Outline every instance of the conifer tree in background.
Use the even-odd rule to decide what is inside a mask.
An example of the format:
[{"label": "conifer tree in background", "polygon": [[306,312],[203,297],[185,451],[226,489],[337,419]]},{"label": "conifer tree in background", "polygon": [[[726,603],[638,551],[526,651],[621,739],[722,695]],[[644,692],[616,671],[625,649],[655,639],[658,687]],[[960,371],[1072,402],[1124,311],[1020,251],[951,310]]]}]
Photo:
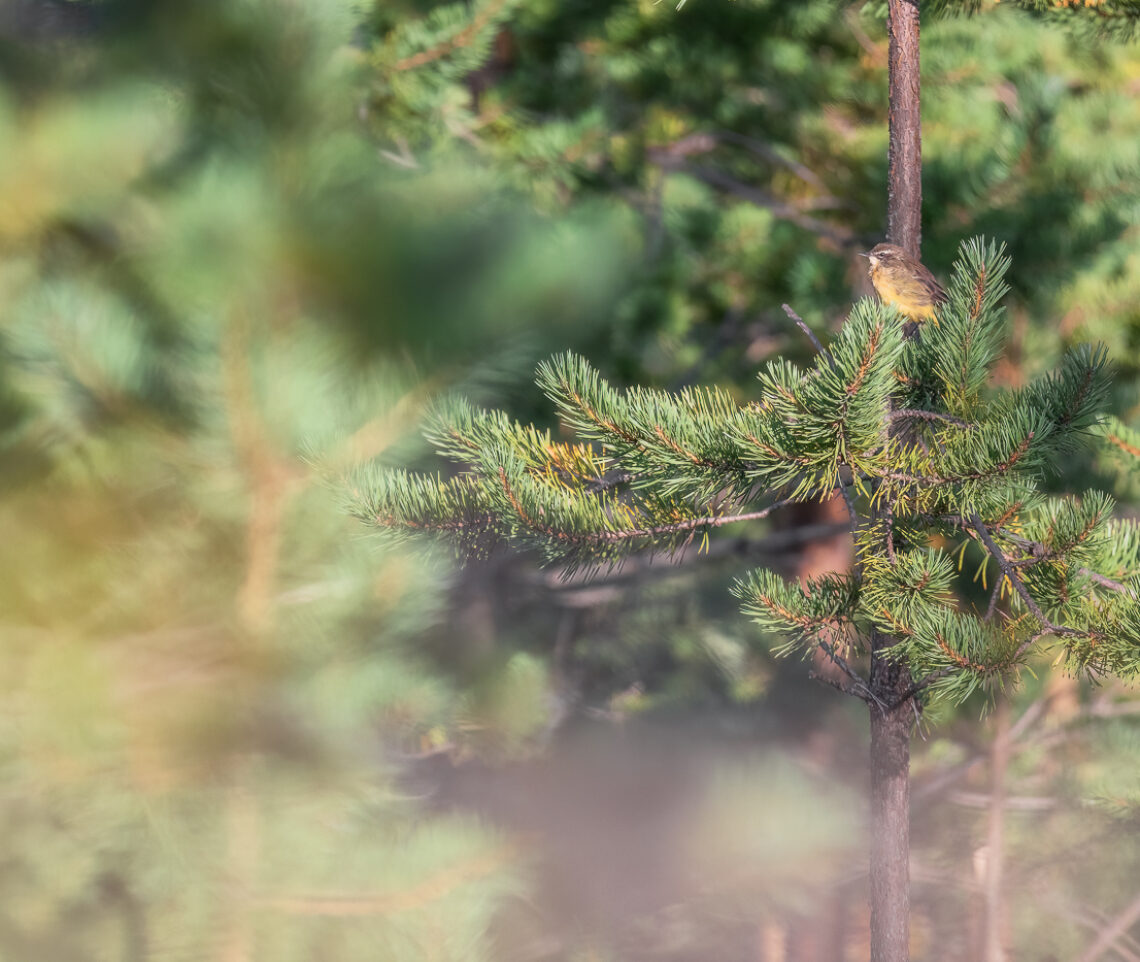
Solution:
[{"label": "conifer tree in background", "polygon": [[[1088,31],[1097,37],[1124,40],[1133,39],[1140,24],[1140,2],[1136,0],[1007,0],[1008,5],[1020,8],[1052,23]],[[985,0],[927,0],[933,13],[976,13],[985,4]]]},{"label": "conifer tree in background", "polygon": [[[453,154],[477,156],[549,211],[596,205],[619,207],[644,234],[642,260],[591,353],[624,379],[663,385],[700,377],[745,383],[758,360],[775,348],[798,354],[778,305],[788,301],[815,324],[837,324],[859,282],[854,253],[882,239],[882,194],[886,179],[886,4],[832,0],[775,2],[658,4],[591,0],[568,7],[538,1],[504,8],[493,2],[383,4],[360,32],[368,67],[360,114],[379,142],[385,164],[430,166]],[[1017,329],[1013,351],[1035,367],[1062,349],[1073,324],[1058,329],[1056,318],[1096,300],[1087,317],[1123,365],[1129,361],[1111,331],[1130,324],[1123,278],[1110,298],[1104,285],[1136,251],[1131,224],[1138,141],[1129,48],[1097,43],[1057,22],[1100,23],[1096,10],[1057,8],[1057,17],[1031,18],[1024,6],[1004,2],[923,4],[926,95],[924,258],[937,275],[946,273],[962,236],[1003,237],[1013,254],[1011,308],[1030,330]],[[475,48],[486,54],[474,76],[452,71],[450,60]],[[937,17],[978,8],[978,17]]]}]

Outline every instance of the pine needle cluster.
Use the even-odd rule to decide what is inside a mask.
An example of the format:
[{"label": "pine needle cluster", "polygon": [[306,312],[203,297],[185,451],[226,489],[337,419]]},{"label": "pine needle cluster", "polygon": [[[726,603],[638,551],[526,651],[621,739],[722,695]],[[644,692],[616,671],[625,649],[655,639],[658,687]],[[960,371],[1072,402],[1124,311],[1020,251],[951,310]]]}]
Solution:
[{"label": "pine needle cluster", "polygon": [[[744,404],[714,387],[667,391],[613,388],[583,358],[564,354],[540,366],[537,381],[554,403],[572,441],[455,400],[438,406],[426,436],[460,470],[431,477],[370,467],[352,483],[352,510],[363,522],[391,531],[434,531],[475,557],[500,540],[538,551],[545,562],[569,569],[615,566],[633,551],[675,552],[730,524],[758,521],[791,504],[842,495],[848,507],[857,560],[853,571],[798,584],[760,568],[734,586],[747,614],[777,637],[778,653],[823,651],[846,675],[845,691],[881,703],[852,663],[867,651],[873,630],[893,638],[891,656],[908,666],[913,681],[905,699],[924,691],[960,700],[980,686],[998,683],[1048,643],[1074,672],[1134,674],[1140,669],[1140,528],[1113,516],[1113,498],[1096,490],[1065,498],[1046,494],[1041,483],[1060,462],[1103,437],[1116,437],[1102,415],[1109,387],[1104,349],[1082,345],[1065,356],[1055,370],[1019,389],[994,387],[990,375],[1003,343],[1004,250],[977,238],[962,245],[939,322],[909,340],[894,309],[868,299],[857,302],[833,342],[805,368],[777,359],[760,371],[758,397]],[[970,602],[970,576],[984,585],[988,600]]]}]

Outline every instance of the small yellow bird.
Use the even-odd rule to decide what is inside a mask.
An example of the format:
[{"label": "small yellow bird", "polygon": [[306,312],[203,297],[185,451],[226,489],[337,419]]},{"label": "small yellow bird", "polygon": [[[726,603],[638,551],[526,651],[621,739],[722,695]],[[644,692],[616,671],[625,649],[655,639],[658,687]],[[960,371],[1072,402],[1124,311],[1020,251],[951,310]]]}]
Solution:
[{"label": "small yellow bird", "polygon": [[908,318],[916,323],[932,319],[937,325],[937,311],[947,300],[947,295],[943,287],[927,268],[896,245],[882,243],[862,255],[870,258],[869,274],[876,292],[884,303],[893,305]]}]

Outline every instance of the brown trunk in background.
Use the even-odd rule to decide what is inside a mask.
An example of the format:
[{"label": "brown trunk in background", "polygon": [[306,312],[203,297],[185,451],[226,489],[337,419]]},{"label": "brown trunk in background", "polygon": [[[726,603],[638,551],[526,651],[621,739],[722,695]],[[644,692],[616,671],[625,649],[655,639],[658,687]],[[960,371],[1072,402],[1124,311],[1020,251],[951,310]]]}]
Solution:
[{"label": "brown trunk in background", "polygon": [[[910,698],[893,709],[881,707],[894,704],[910,685],[909,671],[884,656],[895,640],[876,631],[872,633],[871,687],[881,704],[871,706],[871,840],[870,877],[872,962],[909,962],[909,748],[913,710]],[[918,258],[921,254],[921,161],[919,13],[917,0],[888,0],[889,74],[888,240]]]}]

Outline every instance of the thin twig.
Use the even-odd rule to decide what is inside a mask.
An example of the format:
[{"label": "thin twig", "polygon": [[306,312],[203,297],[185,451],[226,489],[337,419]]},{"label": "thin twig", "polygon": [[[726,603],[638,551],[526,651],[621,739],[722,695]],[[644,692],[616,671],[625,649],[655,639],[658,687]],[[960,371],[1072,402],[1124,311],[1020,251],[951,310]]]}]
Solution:
[{"label": "thin twig", "polygon": [[1019,658],[1034,644],[1043,637],[1049,634],[1079,634],[1081,633],[1073,629],[1063,628],[1056,626],[1050,626],[1047,628],[1037,632],[1022,642],[1016,650],[1010,660],[1011,665]]},{"label": "thin twig", "polygon": [[865,702],[869,702],[868,697],[853,686],[846,685],[837,679],[819,673],[814,671],[809,671],[808,676],[809,679],[825,684],[849,696],[858,698]]},{"label": "thin twig", "polygon": [[[772,164],[784,167],[792,172],[803,181],[825,192],[828,188],[817,174],[801,162],[785,157],[766,142],[731,131],[701,131],[686,136],[663,147],[650,149],[651,160],[665,167],[675,163],[680,159],[710,153],[722,142],[741,146]],[[825,203],[832,208],[847,208],[849,204],[829,195],[813,200],[814,205]]]},{"label": "thin twig", "polygon": [[[1025,538],[1007,531],[1000,531],[999,536],[1030,552],[1033,558],[1025,560],[1034,563],[1049,560],[1054,557],[1054,552],[1047,546],[1040,542]],[[1136,597],[1136,592],[1128,586],[1084,566],[1078,566],[1077,571],[1104,587]]]},{"label": "thin twig", "polygon": [[398,148],[398,152],[391,151],[378,147],[378,153],[384,158],[397,165],[406,169],[419,169],[419,164],[411,151],[407,141],[401,137],[396,137],[395,142]]},{"label": "thin twig", "polygon": [[897,564],[897,558],[894,544],[893,527],[893,512],[889,502],[885,504],[883,514],[886,525],[886,535],[885,544],[888,558],[892,566]]},{"label": "thin twig", "polygon": [[1127,933],[1128,929],[1140,918],[1140,894],[1131,902],[1101,931],[1093,942],[1080,957],[1078,962],[1094,962],[1102,956],[1113,944],[1119,937]]},{"label": "thin twig", "polygon": [[[959,670],[957,666],[948,666],[929,673],[911,686],[890,705],[890,710],[894,709],[935,682],[954,673]],[[1035,643],[1041,638],[1049,634],[1063,633],[1068,634],[1080,634],[1076,630],[1051,626],[1032,635],[1021,643],[1009,660],[1010,667]]]},{"label": "thin twig", "polygon": [[921,679],[910,686],[897,698],[889,705],[889,710],[894,710],[935,682],[954,673],[957,669],[953,667],[946,667],[929,673]]},{"label": "thin twig", "polygon": [[874,702],[882,710],[886,710],[885,706],[872,690],[868,681],[852,668],[846,660],[839,654],[834,645],[830,644],[822,639],[818,639],[818,646],[829,658],[852,682],[852,693],[869,703]]},{"label": "thin twig", "polygon": [[858,528],[858,516],[848,490],[848,485],[840,482],[838,488],[843,498],[851,520],[854,527]]},{"label": "thin twig", "polygon": [[892,420],[905,418],[931,421],[940,420],[971,430],[975,429],[975,425],[953,416],[937,412],[915,409],[900,409],[890,412],[889,416]]},{"label": "thin twig", "polygon": [[[598,478],[591,481],[583,487],[586,494],[596,494],[635,480],[636,475],[630,472],[617,472],[611,475]],[[586,481],[584,477],[576,477],[580,481]]]},{"label": "thin twig", "polygon": [[[805,182],[821,190],[827,190],[826,185],[816,173],[801,162],[785,157],[770,145],[754,136],[745,136],[733,131],[725,130],[716,132],[713,136],[720,140],[740,145],[771,163],[785,167]],[[826,200],[837,201],[835,197],[827,197]]]},{"label": "thin twig", "polygon": [[1123,584],[1082,566],[1078,568],[1078,572],[1085,575],[1095,582],[1103,586],[1119,592],[1125,593],[1135,598],[1137,593],[1134,590]]},{"label": "thin twig", "polygon": [[1024,601],[1029,610],[1039,622],[1055,633],[1074,633],[1073,629],[1067,629],[1054,625],[1042,611],[1030,594],[1014,569],[994,541],[979,514],[975,511],[970,519],[982,541],[1014,588]]},{"label": "thin twig", "polygon": [[785,303],[780,305],[787,316],[803,331],[820,355],[828,360],[833,371],[836,367],[834,360],[821,343],[815,334],[801,317],[791,308],[789,304]]},{"label": "thin twig", "polygon": [[829,643],[819,638],[818,645],[839,668],[853,681],[858,683],[865,684],[865,680],[856,672],[852,669],[847,661],[838,652],[835,645]]},{"label": "thin twig", "polygon": [[773,216],[790,222],[804,230],[827,239],[840,246],[844,247],[859,240],[855,232],[847,227],[827,222],[807,215],[794,205],[771,193],[738,180],[719,168],[686,163],[658,155],[649,158],[663,169],[684,173],[711,186],[741,198],[748,202],[771,212]]},{"label": "thin twig", "polygon": [[991,594],[987,610],[983,620],[985,622],[989,622],[992,618],[995,612],[1002,586],[1004,583],[1004,577],[999,577],[996,581],[993,591]]}]

